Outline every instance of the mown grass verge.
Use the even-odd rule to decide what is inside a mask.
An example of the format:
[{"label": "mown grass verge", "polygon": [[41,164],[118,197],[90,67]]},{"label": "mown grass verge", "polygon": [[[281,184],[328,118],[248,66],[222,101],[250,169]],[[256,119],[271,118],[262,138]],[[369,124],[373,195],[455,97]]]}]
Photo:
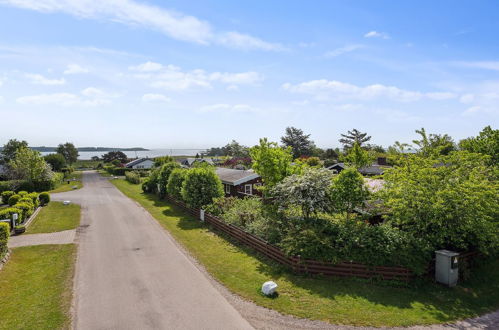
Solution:
[{"label": "mown grass verge", "polygon": [[77,228],[80,222],[80,206],[76,204],[65,205],[61,202],[52,201],[48,205],[43,207],[27,229],[26,233],[30,234],[43,233],[49,233],[73,229]]},{"label": "mown grass verge", "polygon": [[[51,193],[57,193],[70,191],[74,190],[76,190],[72,188],[75,186],[79,189],[83,187],[82,178],[82,172],[80,171],[75,171],[66,178],[54,189],[48,192]],[[68,180],[70,180],[70,182],[68,185]],[[72,180],[75,179],[75,181]]]},{"label": "mown grass verge", "polygon": [[[408,287],[397,287],[384,284],[349,278],[329,278],[297,276],[282,267],[255,253],[250,249],[236,245],[209,230],[205,225],[176,207],[154,195],[142,193],[140,185],[134,185],[124,180],[113,180],[112,183],[126,195],[140,203],[165,228],[218,280],[233,292],[262,306],[300,317],[321,320],[336,324],[367,326],[401,326],[422,325],[449,322],[479,315],[499,307],[499,264],[497,260],[474,272],[474,278],[452,289],[426,282],[412,285]],[[277,298],[265,298],[259,291],[263,281],[274,280],[279,285]]]},{"label": "mown grass verge", "polygon": [[11,258],[0,272],[0,329],[70,329],[70,308],[72,293],[72,282],[76,249],[74,244],[67,245],[46,245],[23,247],[13,249]]}]

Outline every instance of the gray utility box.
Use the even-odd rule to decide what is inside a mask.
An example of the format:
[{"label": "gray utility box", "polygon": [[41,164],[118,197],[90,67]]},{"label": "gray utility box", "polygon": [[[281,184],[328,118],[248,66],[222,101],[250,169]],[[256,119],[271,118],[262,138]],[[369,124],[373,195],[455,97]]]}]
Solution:
[{"label": "gray utility box", "polygon": [[439,250],[435,251],[436,255],[435,274],[436,281],[446,285],[452,287],[456,285],[458,280],[458,259],[459,253],[454,252],[446,250]]}]

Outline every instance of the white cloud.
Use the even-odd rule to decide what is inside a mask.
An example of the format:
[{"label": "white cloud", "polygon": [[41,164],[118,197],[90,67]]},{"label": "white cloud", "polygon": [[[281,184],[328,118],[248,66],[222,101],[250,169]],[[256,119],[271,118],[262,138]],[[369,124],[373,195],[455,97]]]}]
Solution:
[{"label": "white cloud", "polygon": [[452,62],[453,65],[470,68],[475,68],[489,70],[495,71],[499,71],[499,61],[459,61],[457,62]]},{"label": "white cloud", "polygon": [[363,87],[358,86],[348,83],[337,81],[323,80],[314,80],[300,83],[295,85],[288,83],[281,86],[285,90],[294,93],[311,95],[320,100],[327,100],[331,99],[338,100],[344,100],[348,99],[355,100],[362,100],[387,99],[400,102],[409,102],[418,101],[426,98],[434,100],[446,100],[457,97],[455,94],[446,92],[438,92],[424,93],[417,91],[406,90],[393,86],[388,86],[380,84],[374,84]]},{"label": "white cloud", "polygon": [[167,103],[165,102],[170,102],[171,100],[170,98],[162,94],[147,93],[142,96],[142,101],[147,102],[162,102]]},{"label": "white cloud", "polygon": [[254,49],[276,51],[283,50],[283,47],[277,44],[267,42],[255,37],[237,32],[219,32],[214,30],[210,23],[189,15],[151,5],[130,0],[116,0],[110,1],[92,0],[0,0],[0,2],[14,7],[32,10],[44,13],[65,13],[79,18],[112,21],[135,27],[140,27],[160,32],[174,39],[200,44],[219,44],[234,48],[249,50]]},{"label": "white cloud", "polygon": [[346,45],[346,46],[335,49],[324,54],[325,57],[336,57],[341,55],[347,53],[366,47],[363,45],[357,44],[353,44],[351,45]]},{"label": "white cloud", "polygon": [[363,36],[366,38],[374,38],[389,39],[390,37],[387,33],[375,31],[373,30],[374,31],[370,31]]},{"label": "white cloud", "polygon": [[237,32],[226,32],[218,35],[216,41],[219,44],[227,46],[231,48],[235,48],[244,50],[248,50],[257,49],[271,51],[283,51],[288,49],[283,46],[275,43],[270,43],[255,37],[246,34],[242,34]]},{"label": "white cloud", "polygon": [[50,105],[67,107],[68,106],[100,106],[110,104],[110,98],[115,97],[112,95],[93,87],[89,87],[81,91],[81,95],[70,93],[62,93],[42,94],[19,97],[16,102],[23,105],[38,105],[36,106]]},{"label": "white cloud", "polygon": [[164,66],[158,63],[148,61],[148,62],[143,63],[136,66],[132,66],[128,68],[131,70],[143,72],[153,72],[161,70],[163,67]]},{"label": "white cloud", "polygon": [[50,79],[43,76],[39,74],[26,74],[26,77],[30,79],[33,84],[46,85],[64,85],[66,82],[64,78],[58,79]]},{"label": "white cloud", "polygon": [[459,101],[464,104],[468,104],[474,101],[475,97],[475,95],[473,94],[467,93],[469,94],[465,94],[460,97]]},{"label": "white cloud", "polygon": [[63,73],[66,74],[79,74],[88,73],[89,71],[88,69],[81,66],[77,64],[69,64],[66,69]]},{"label": "white cloud", "polygon": [[242,113],[259,112],[259,109],[246,104],[235,104],[235,105],[220,103],[222,104],[217,104],[209,105],[201,107],[200,112],[217,112],[238,113]]},{"label": "white cloud", "polygon": [[218,83],[230,85],[232,89],[240,85],[254,85],[264,80],[263,76],[256,72],[242,72],[238,73],[220,72],[209,72],[199,69],[188,71],[184,71],[179,67],[172,65],[163,65],[159,63],[147,62],[128,68],[132,71],[139,71],[132,77],[148,81],[150,86],[167,90],[181,91],[191,89],[199,88],[208,89],[213,87],[212,83]]}]

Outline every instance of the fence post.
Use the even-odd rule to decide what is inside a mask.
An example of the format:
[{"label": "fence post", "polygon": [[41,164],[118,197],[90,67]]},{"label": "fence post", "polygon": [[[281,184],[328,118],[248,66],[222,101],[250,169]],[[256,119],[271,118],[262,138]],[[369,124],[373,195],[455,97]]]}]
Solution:
[{"label": "fence post", "polygon": [[200,209],[199,216],[200,220],[204,222],[205,220],[205,211],[204,209]]}]

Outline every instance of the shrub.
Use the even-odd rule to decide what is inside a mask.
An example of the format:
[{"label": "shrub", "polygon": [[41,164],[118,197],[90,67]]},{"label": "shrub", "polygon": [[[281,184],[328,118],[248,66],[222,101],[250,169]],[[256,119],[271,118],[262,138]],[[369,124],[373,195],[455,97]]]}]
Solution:
[{"label": "shrub", "polygon": [[140,184],[141,180],[140,175],[136,172],[125,172],[125,176],[127,181],[133,184]]},{"label": "shrub", "polygon": [[16,194],[14,195],[13,195],[9,198],[8,203],[11,206],[16,205],[14,204],[18,204],[17,203],[21,197],[20,195]]},{"label": "shrub", "polygon": [[1,221],[0,226],[0,259],[2,259],[7,252],[8,251],[8,247],[7,245],[10,234],[10,229],[8,224]]},{"label": "shrub", "polygon": [[159,175],[160,168],[156,168],[150,172],[149,178],[145,180],[142,186],[143,191],[146,192],[153,193],[157,191],[157,186]]},{"label": "shrub", "polygon": [[47,192],[41,192],[38,197],[41,205],[47,205],[50,201],[50,194]]},{"label": "shrub", "polygon": [[8,201],[11,196],[15,194],[13,191],[7,190],[8,191],[3,191],[1,194],[2,201],[4,204],[8,204]]},{"label": "shrub", "polygon": [[0,210],[0,219],[12,219],[13,214],[18,214],[18,221],[22,221],[24,215],[23,214],[23,210],[16,207],[10,207],[8,208],[4,208]]},{"label": "shrub", "polygon": [[19,191],[17,194],[22,197],[24,197],[29,193],[26,191]]},{"label": "shrub", "polygon": [[238,199],[239,198],[233,197],[220,197],[218,198],[214,198],[212,203],[208,205],[205,207],[205,211],[211,214],[216,216],[220,216],[224,214],[227,210],[231,208]]},{"label": "shrub", "polygon": [[361,174],[354,168],[347,168],[337,175],[333,180],[330,191],[331,205],[333,211],[340,212],[352,213],[354,209],[364,204],[369,196],[369,192],[364,183],[364,180]]},{"label": "shrub", "polygon": [[24,202],[19,202],[14,206],[17,208],[22,210],[23,211],[22,218],[23,221],[28,218],[32,215],[34,211],[34,207],[32,203]]},{"label": "shrub", "polygon": [[171,196],[179,200],[182,200],[182,185],[184,181],[186,173],[185,169],[178,168],[174,168],[169,177],[166,189],[167,193]]},{"label": "shrub", "polygon": [[29,194],[26,196],[32,199],[32,202],[35,208],[37,208],[39,205],[39,194],[35,192]]},{"label": "shrub", "polygon": [[167,187],[169,177],[173,170],[177,168],[181,168],[179,164],[175,162],[169,162],[162,165],[160,170],[159,173],[158,181],[159,187],[159,194],[163,197],[166,193],[166,185]]},{"label": "shrub", "polygon": [[22,197],[22,199],[21,197],[16,205],[20,203],[24,203],[29,204],[34,208],[35,206],[33,202],[32,198],[28,197]]},{"label": "shrub", "polygon": [[202,207],[211,204],[214,198],[223,196],[223,187],[221,181],[212,169],[206,168],[194,168],[187,171],[185,179],[182,186],[182,196],[183,200],[192,207]]}]

